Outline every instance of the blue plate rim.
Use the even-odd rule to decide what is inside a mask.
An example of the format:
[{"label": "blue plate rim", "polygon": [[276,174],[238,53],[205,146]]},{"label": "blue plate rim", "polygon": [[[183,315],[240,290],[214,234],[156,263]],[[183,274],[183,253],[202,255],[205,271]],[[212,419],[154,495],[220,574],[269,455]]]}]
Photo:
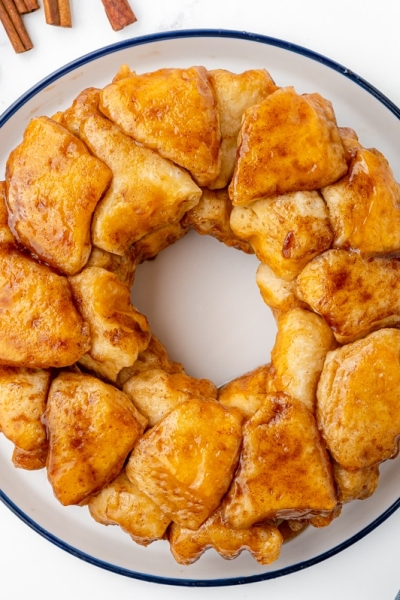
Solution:
[{"label": "blue plate rim", "polygon": [[[66,74],[103,56],[131,47],[161,41],[192,37],[212,37],[241,39],[278,47],[309,58],[330,68],[351,80],[372,95],[400,120],[400,109],[386,96],[366,80],[351,70],[319,53],[302,46],[277,38],[250,32],[225,29],[184,29],[156,33],[132,38],[100,48],[68,63],[43,79],[17,99],[0,117],[0,128],[26,103],[40,91]],[[355,535],[322,554],[287,567],[250,576],[201,580],[186,578],[170,578],[133,571],[98,559],[68,544],[43,528],[25,513],[0,489],[0,500],[22,521],[37,533],[50,542],[68,553],[90,564],[122,576],[154,583],[182,587],[215,587],[245,584],[277,578],[311,567],[339,553],[360,540],[389,518],[400,506],[400,497],[377,518]]]}]

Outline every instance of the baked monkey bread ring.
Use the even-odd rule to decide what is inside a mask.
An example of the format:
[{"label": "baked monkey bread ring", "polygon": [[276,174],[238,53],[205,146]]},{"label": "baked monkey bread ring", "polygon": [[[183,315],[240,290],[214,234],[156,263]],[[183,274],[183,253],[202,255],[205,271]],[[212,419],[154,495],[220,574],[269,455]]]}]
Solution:
[{"label": "baked monkey bread ring", "polygon": [[[98,523],[117,525],[141,546],[165,538],[177,563],[191,565],[209,546],[229,560],[246,548],[261,565],[278,559],[282,545],[308,526],[325,527],[340,515],[342,504],[371,496],[378,485],[380,464],[397,455],[400,432],[400,243],[400,188],[385,157],[378,150],[364,147],[353,129],[338,126],[332,104],[318,93],[300,94],[292,87],[280,87],[263,68],[238,74],[196,66],[187,69],[169,68],[137,75],[125,64],[105,88],[86,88],[64,111],[31,119],[18,146],[9,153],[0,199],[0,430],[15,446],[12,459],[16,467],[30,470],[45,468],[55,496],[62,505],[84,505]],[[213,382],[189,376],[151,331],[147,318],[132,305],[130,291],[137,267],[183,237],[190,230],[213,237],[238,251],[255,255],[260,263],[255,276],[261,295],[277,321],[277,334],[270,360],[217,389]]]}]

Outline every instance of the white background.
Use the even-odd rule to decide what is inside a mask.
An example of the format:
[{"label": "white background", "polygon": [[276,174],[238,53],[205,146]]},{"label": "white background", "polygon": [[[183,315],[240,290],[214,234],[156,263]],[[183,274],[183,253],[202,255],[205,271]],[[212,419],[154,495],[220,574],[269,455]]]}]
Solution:
[{"label": "white background", "polygon": [[[366,79],[400,107],[400,81],[398,64],[400,55],[400,3],[396,0],[338,0],[334,3],[314,0],[281,0],[270,2],[263,0],[134,0],[130,1],[139,21],[120,32],[113,32],[105,16],[100,0],[71,0],[74,28],[66,30],[45,25],[43,9],[24,18],[34,45],[34,50],[18,55],[14,53],[4,33],[0,28],[0,114],[27,89],[59,67],[82,55],[101,47],[124,39],[168,30],[192,28],[218,28],[244,30],[272,36],[303,45],[344,65]],[[0,598],[6,600],[20,599],[24,597],[63,600],[87,598],[156,599],[213,599],[227,597],[231,599],[306,600],[335,599],[393,600],[400,587],[400,553],[399,549],[400,511],[360,542],[319,565],[280,579],[230,588],[190,589],[156,585],[124,578],[89,565],[53,546],[27,527],[4,506],[0,503]]]}]

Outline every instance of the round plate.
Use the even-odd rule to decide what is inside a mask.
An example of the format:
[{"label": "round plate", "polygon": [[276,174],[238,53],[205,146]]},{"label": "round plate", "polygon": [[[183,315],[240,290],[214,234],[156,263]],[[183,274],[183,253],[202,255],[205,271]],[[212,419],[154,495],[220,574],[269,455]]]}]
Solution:
[{"label": "round plate", "polygon": [[[333,103],[338,124],[356,129],[363,146],[376,147],[387,157],[398,180],[400,176],[398,141],[400,137],[400,110],[365,81],[343,67],[306,49],[283,41],[249,33],[230,31],[197,30],[172,32],[128,40],[92,53],[66,66],[39,83],[8,109],[0,118],[0,168],[3,173],[8,154],[20,141],[27,123],[35,115],[50,115],[67,107],[81,90],[90,86],[101,87],[109,83],[123,62],[139,73],[166,67],[185,67],[203,65],[208,68],[223,68],[238,73],[251,68],[266,68],[279,86],[293,85],[299,93],[318,92]],[[11,462],[12,445],[2,436],[0,443],[0,499],[27,524],[50,541],[79,558],[120,574],[157,583],[193,586],[232,585],[273,578],[305,568],[330,557],[363,537],[396,510],[400,504],[399,472],[400,460],[388,461],[382,466],[380,483],[376,492],[371,498],[344,506],[342,515],[327,528],[318,530],[310,527],[298,537],[283,547],[279,560],[268,567],[257,564],[246,551],[233,561],[225,561],[212,550],[207,551],[193,566],[181,567],[173,559],[166,541],[156,542],[146,548],[137,545],[117,527],[104,527],[93,521],[86,508],[61,506],[53,496],[45,471],[27,472],[14,468]],[[276,330],[270,311],[262,301],[254,279],[258,263],[255,258],[224,246],[214,239],[191,233],[159,255],[157,260],[142,265],[138,270],[133,290],[133,301],[148,318],[153,331],[165,344],[172,358],[183,363],[189,375],[211,378],[217,385],[269,361]]]}]

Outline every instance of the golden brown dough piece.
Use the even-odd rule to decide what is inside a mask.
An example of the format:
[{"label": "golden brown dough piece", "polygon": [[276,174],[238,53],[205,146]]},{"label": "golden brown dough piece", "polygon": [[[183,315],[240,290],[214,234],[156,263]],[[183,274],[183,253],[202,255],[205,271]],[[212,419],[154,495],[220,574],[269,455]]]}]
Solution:
[{"label": "golden brown dough piece", "polygon": [[242,417],[239,411],[225,408],[214,400],[202,400],[193,398],[180,404],[167,415],[161,422],[143,435],[131,454],[126,469],[127,476],[136,486],[153,500],[174,522],[191,529],[197,529],[217,507],[229,486],[237,464],[242,437]]},{"label": "golden brown dough piece", "polygon": [[78,504],[83,502],[91,495],[98,492],[118,475],[129,453],[146,427],[147,421],[136,409],[126,394],[90,375],[65,372],[59,375],[51,384],[45,418],[49,436],[49,452],[47,464],[48,478],[57,499],[64,505]]},{"label": "golden brown dough piece", "polygon": [[400,188],[385,157],[375,149],[367,149],[360,147],[356,152],[350,163],[347,175],[337,182],[321,190],[324,198],[327,203],[332,226],[335,234],[334,247],[359,251],[363,256],[380,255],[394,253],[400,251]]},{"label": "golden brown dough piece", "polygon": [[287,543],[299,535],[307,526],[307,522],[303,521],[295,520],[284,520],[280,522],[278,521],[278,528],[283,538],[283,543]]},{"label": "golden brown dough piece", "polygon": [[46,117],[33,118],[26,129],[22,143],[11,152],[6,165],[7,201],[10,215],[9,222],[11,230],[17,239],[43,261],[65,274],[76,274],[87,262],[91,250],[90,225],[94,210],[100,198],[110,183],[112,173],[105,164],[90,154],[87,148],[79,139],[53,120]]},{"label": "golden brown dough piece", "polygon": [[171,360],[165,348],[158,338],[152,334],[148,347],[143,352],[139,353],[138,358],[132,366],[133,367],[123,368],[118,375],[117,382],[118,386],[122,387],[128,379],[140,373],[153,369],[161,369],[167,373],[171,374],[176,373],[184,373],[184,369],[181,363]]},{"label": "golden brown dough piece", "polygon": [[274,346],[271,353],[271,367],[268,380],[268,392],[282,392],[304,403],[310,411],[314,413],[316,401],[317,386],[328,351],[333,350],[337,345],[331,329],[320,316],[310,311],[299,308],[295,308],[279,315],[277,320],[278,330]]},{"label": "golden brown dough piece", "polygon": [[297,94],[291,86],[276,91],[259,104],[247,110],[244,116],[240,132],[238,154],[232,181],[229,188],[233,205],[246,205],[260,197],[283,194],[296,191],[316,190],[338,180],[348,170],[332,104],[318,94]]},{"label": "golden brown dough piece", "polygon": [[8,213],[6,201],[6,181],[0,181],[0,246],[5,247],[15,247],[16,241],[8,225]]},{"label": "golden brown dough piece", "polygon": [[338,342],[344,344],[351,342],[379,328],[394,325],[400,321],[400,260],[388,258],[374,258],[364,259],[356,253],[337,249],[332,249],[313,259],[304,269],[297,279],[297,295],[317,313],[323,316],[332,329]]},{"label": "golden brown dough piece", "polygon": [[221,69],[217,69],[209,72],[210,81],[216,96],[220,120],[221,142],[221,169],[216,179],[207,186],[211,189],[218,189],[225,188],[231,180],[234,168],[237,148],[237,140],[244,112],[249,108],[259,103],[271,94],[277,87],[270,75],[265,69],[248,70],[239,74],[234,73]]},{"label": "golden brown dough piece", "polygon": [[122,255],[118,255],[104,251],[99,248],[93,247],[90,255],[85,267],[100,267],[114,274],[131,289],[134,281],[136,266],[136,256],[132,247],[129,248],[126,253]]},{"label": "golden brown dough piece", "polygon": [[80,138],[80,125],[85,119],[94,114],[101,114],[99,109],[100,91],[98,88],[91,87],[83,90],[74,100],[71,107],[62,112],[56,113],[52,118],[68,129],[73,134]]},{"label": "golden brown dough piece", "polygon": [[337,492],[338,501],[342,504],[350,502],[357,499],[362,500],[371,496],[375,491],[379,482],[379,466],[376,465],[368,468],[351,472],[346,470],[333,460],[333,471]]},{"label": "golden brown dough piece", "polygon": [[6,437],[14,443],[16,452],[13,457],[15,465],[30,470],[44,467],[48,447],[46,429],[41,419],[46,407],[47,397],[51,376],[50,371],[36,369],[14,368],[0,365],[0,429]]},{"label": "golden brown dough piece", "polygon": [[38,450],[32,451],[26,451],[20,448],[15,446],[13,451],[12,458],[12,462],[15,467],[31,471],[35,470],[39,470],[45,467],[47,459],[48,449],[42,448]]},{"label": "golden brown dough piece", "polygon": [[289,281],[293,280],[313,257],[330,248],[333,237],[326,205],[319,193],[315,191],[291,193],[258,200],[247,206],[240,206],[234,207],[231,214],[230,223],[232,230],[237,237],[250,243],[260,261],[270,266],[276,276]]},{"label": "golden brown dough piece", "polygon": [[362,147],[358,139],[357,133],[351,128],[347,127],[339,127],[339,133],[343,146],[345,153],[346,162],[349,164],[356,154],[359,148],[363,148]]},{"label": "golden brown dough piece", "polygon": [[398,451],[398,439],[400,435],[400,331],[393,329],[384,329],[329,353],[324,366],[318,387],[317,417],[320,430],[327,446],[334,459],[346,470],[353,471],[369,468],[396,455]]},{"label": "golden brown dough piece", "polygon": [[299,299],[296,294],[296,280],[288,281],[276,276],[272,269],[268,265],[261,263],[258,268],[256,274],[256,282],[259,288],[262,297],[264,301],[273,311],[275,315],[282,311],[287,311],[293,308],[307,308],[307,304]]},{"label": "golden brown dough piece", "polygon": [[305,517],[328,516],[337,505],[331,467],[327,453],[320,437],[315,419],[303,403],[284,394],[268,394],[262,406],[251,419],[246,422],[243,429],[243,445],[239,468],[227,496],[223,511],[229,524],[236,529],[245,529],[265,520],[278,518],[291,519]]},{"label": "golden brown dough piece", "polygon": [[80,274],[70,278],[74,299],[82,315],[90,325],[91,345],[88,356],[96,362],[86,361],[86,355],[80,359],[81,364],[94,368],[94,370],[112,381],[116,381],[118,373],[122,368],[132,366],[140,353],[147,348],[151,335],[147,318],[133,307],[130,301],[130,289],[114,274],[100,267],[87,267]]},{"label": "golden brown dough piece", "polygon": [[94,214],[92,226],[92,234],[93,244],[109,252],[122,255],[128,250],[129,246],[153,230],[180,220],[184,213],[195,205],[200,200],[201,190],[193,181],[189,174],[170,161],[160,156],[154,151],[139,145],[109,120],[99,115],[92,115],[82,122],[80,130],[81,136],[92,152],[110,168],[113,174],[111,185],[99,203]]},{"label": "golden brown dough piece", "polygon": [[215,385],[210,381],[206,379],[199,379],[191,377],[183,373],[178,373],[170,374],[160,369],[151,369],[138,374],[127,380],[123,387],[123,391],[130,397],[137,408],[147,419],[150,427],[154,426],[160,421],[174,408],[183,401],[193,398],[210,398],[217,399],[218,391]]},{"label": "golden brown dough piece", "polygon": [[112,482],[104,487],[99,494],[90,499],[88,506],[91,516],[98,522],[105,525],[119,525],[123,531],[129,534],[134,541],[142,546],[146,546],[156,540],[162,539],[170,522],[169,518],[161,512],[158,506],[129,481],[123,470]]},{"label": "golden brown dough piece", "polygon": [[267,364],[254,369],[239,377],[234,379],[219,389],[218,399],[221,404],[229,408],[234,407],[240,410],[247,419],[252,417],[262,404],[268,389],[268,379],[270,375],[271,364]]},{"label": "golden brown dough piece", "polygon": [[73,364],[90,349],[90,334],[88,326],[73,304],[70,286],[66,278],[56,274],[48,267],[38,263],[28,256],[18,252],[0,249],[0,364],[38,368],[61,367]]},{"label": "golden brown dough piece", "polygon": [[232,210],[232,206],[227,189],[215,190],[214,191],[204,188],[199,203],[193,208],[187,212],[183,218],[183,223],[192,228],[198,233],[202,235],[210,235],[217,239],[229,247],[233,247],[252,255],[254,251],[249,243],[235,235],[230,226],[230,218]]},{"label": "golden brown dough piece", "polygon": [[132,245],[132,251],[135,255],[136,264],[155,258],[160,252],[181,239],[187,234],[190,228],[181,222],[183,221],[177,221],[163,226],[150,232]]},{"label": "golden brown dough piece", "polygon": [[188,565],[193,564],[208,548],[213,548],[225,559],[230,560],[236,558],[243,550],[247,550],[258,563],[265,565],[272,563],[279,558],[283,538],[278,528],[272,524],[268,523],[259,524],[247,529],[234,529],[227,524],[223,516],[222,508],[218,508],[196,531],[172,523],[169,533],[170,549],[175,559],[179,564]]},{"label": "golden brown dough piece", "polygon": [[188,170],[199,186],[206,186],[216,178],[220,169],[220,132],[218,108],[207,70],[203,67],[193,67],[186,69],[164,69],[140,75],[133,73],[108,85],[102,90],[100,100],[100,110],[121,128],[123,132],[147,147],[157,151],[161,155]]}]

